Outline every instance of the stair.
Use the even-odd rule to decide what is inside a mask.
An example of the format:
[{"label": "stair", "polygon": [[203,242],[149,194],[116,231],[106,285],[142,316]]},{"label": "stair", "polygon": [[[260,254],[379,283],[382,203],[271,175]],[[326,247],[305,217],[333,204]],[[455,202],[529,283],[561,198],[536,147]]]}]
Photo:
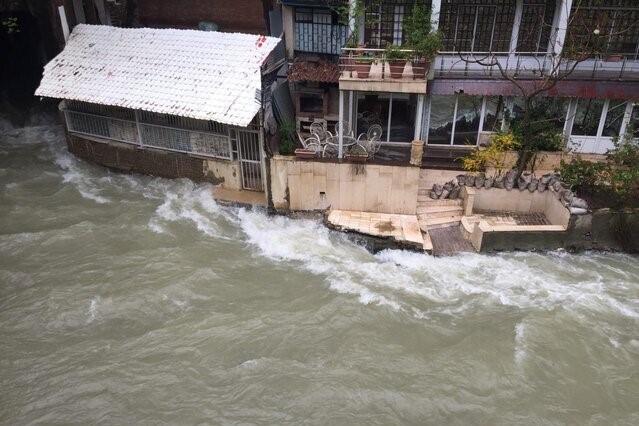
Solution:
[{"label": "stair", "polygon": [[454,178],[459,172],[423,170],[420,173],[420,179],[418,187],[417,204],[417,215],[422,232],[427,234],[429,229],[434,229],[451,226],[459,226],[463,213],[462,199],[449,200],[451,199],[435,200],[431,199],[429,195],[434,183],[442,184]]}]

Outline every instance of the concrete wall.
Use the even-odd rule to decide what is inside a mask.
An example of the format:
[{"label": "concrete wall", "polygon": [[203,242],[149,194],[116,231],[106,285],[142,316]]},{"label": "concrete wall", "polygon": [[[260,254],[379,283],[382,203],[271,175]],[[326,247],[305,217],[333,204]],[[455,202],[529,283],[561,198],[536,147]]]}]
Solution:
[{"label": "concrete wall", "polygon": [[419,177],[419,168],[403,166],[388,166],[369,164],[340,163],[300,160],[293,157],[275,156],[271,161],[271,189],[273,205],[278,210],[318,210],[330,207],[337,209],[402,214],[416,214],[416,208]]},{"label": "concrete wall", "polygon": [[[596,162],[601,161],[605,161],[606,157],[605,155],[597,154],[580,154],[560,151],[558,152],[543,151],[538,154],[538,160],[535,167],[535,175],[539,176],[559,169],[561,160],[568,162],[577,157],[579,157],[583,160]],[[508,152],[506,156],[505,164],[507,169],[515,166],[517,162],[518,156],[517,152]],[[487,169],[487,176],[494,174],[494,169]]]},{"label": "concrete wall", "polygon": [[563,232],[485,232],[483,236],[481,251],[528,250],[538,249],[547,250],[562,248],[570,251],[593,250],[612,250],[639,253],[639,209],[628,209],[621,211],[615,211],[607,209],[600,209],[586,215],[578,216],[572,216],[567,230]]},{"label": "concrete wall", "polygon": [[526,190],[522,191],[515,189],[509,191],[505,189],[493,188],[488,189],[482,188],[473,188],[474,195],[474,202],[472,206],[472,211],[483,210],[511,212],[536,213],[544,213],[552,225],[558,225],[567,226],[570,215],[569,211],[557,198],[554,192],[549,190],[542,192],[537,191],[533,192]]},{"label": "concrete wall", "polygon": [[264,2],[260,0],[235,0],[231,1],[221,0],[180,0],[179,4],[174,0],[138,0],[138,10],[140,22],[144,26],[194,28],[201,21],[211,21],[219,25],[222,32],[239,32],[268,35],[267,22],[265,18]]},{"label": "concrete wall", "polygon": [[197,182],[211,182],[230,189],[241,189],[241,176],[238,162],[234,161],[209,159],[191,156],[187,154],[147,148],[142,149],[135,145],[103,140],[86,136],[67,134],[67,140],[68,150],[76,156],[101,165],[126,172],[138,173],[168,178],[188,178]]}]

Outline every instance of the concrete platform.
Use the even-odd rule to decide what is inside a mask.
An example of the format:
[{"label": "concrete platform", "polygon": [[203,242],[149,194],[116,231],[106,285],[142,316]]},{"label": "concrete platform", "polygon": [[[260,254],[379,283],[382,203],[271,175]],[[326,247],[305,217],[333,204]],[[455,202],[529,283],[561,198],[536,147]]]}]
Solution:
[{"label": "concrete platform", "polygon": [[428,252],[432,252],[432,245],[427,234],[422,234],[416,215],[404,215],[355,211],[339,210],[331,210],[328,215],[327,220],[331,227],[339,230],[356,232],[363,234],[381,238],[391,238],[400,244]]},{"label": "concrete platform", "polygon": [[258,206],[265,207],[267,206],[266,197],[264,192],[248,191],[243,191],[224,188],[217,186],[213,188],[213,196],[216,201],[225,204],[233,204],[251,206]]}]

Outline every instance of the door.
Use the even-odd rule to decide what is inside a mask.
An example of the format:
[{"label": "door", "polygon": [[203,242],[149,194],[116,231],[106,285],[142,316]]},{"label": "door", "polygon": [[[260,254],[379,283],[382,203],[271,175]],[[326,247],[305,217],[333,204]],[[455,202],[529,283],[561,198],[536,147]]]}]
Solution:
[{"label": "door", "polygon": [[241,130],[237,130],[237,136],[238,150],[242,179],[242,184],[244,189],[256,191],[264,191],[264,185],[262,173],[262,156],[260,146],[260,139],[257,131]]}]

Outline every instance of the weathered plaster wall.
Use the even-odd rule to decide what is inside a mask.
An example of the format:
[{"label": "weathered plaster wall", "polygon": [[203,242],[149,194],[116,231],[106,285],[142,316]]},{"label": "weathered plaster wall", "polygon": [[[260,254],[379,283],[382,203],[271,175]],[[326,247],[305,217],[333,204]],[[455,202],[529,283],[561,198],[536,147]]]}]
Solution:
[{"label": "weathered plaster wall", "polygon": [[140,22],[143,26],[164,27],[196,27],[200,21],[211,21],[219,25],[221,31],[230,32],[240,32],[266,35],[268,31],[265,17],[264,2],[260,0],[235,0],[231,1],[221,0],[180,0],[179,5],[173,0],[138,0],[138,10]]},{"label": "weathered plaster wall", "polygon": [[[606,156],[601,154],[580,154],[568,152],[556,152],[544,151],[539,153],[538,154],[538,159],[535,168],[535,175],[540,176],[547,173],[553,172],[559,169],[561,161],[569,162],[573,159],[578,157],[583,160],[597,162],[606,160]],[[515,152],[509,152],[506,154],[505,161],[506,169],[513,167],[517,164],[518,154]],[[494,169],[489,168],[486,174],[489,176],[495,173]]]},{"label": "weathered plaster wall", "polygon": [[515,189],[509,191],[505,189],[495,188],[486,189],[484,188],[473,188],[472,190],[475,195],[473,204],[472,211],[483,210],[531,213],[544,213],[552,225],[561,225],[567,227],[570,215],[568,210],[557,198],[554,192],[549,190],[542,192],[537,191],[533,192],[526,190],[522,191]]},{"label": "weathered plaster wall", "polygon": [[334,163],[298,160],[293,157],[275,156],[271,161],[271,185],[273,204],[276,210],[319,210],[331,207],[335,209],[405,214],[416,214],[417,193],[419,178],[419,168],[368,164]]},{"label": "weathered plaster wall", "polygon": [[68,134],[67,143],[69,151],[80,158],[111,168],[124,171],[169,178],[188,178],[197,182],[212,182],[231,189],[240,189],[241,185],[238,163],[222,160],[213,160],[194,157],[186,154],[147,148],[142,149],[133,145]]},{"label": "weathered plaster wall", "polygon": [[563,248],[573,251],[588,250],[613,250],[639,253],[639,209],[628,209],[621,211],[614,211],[607,209],[600,209],[586,215],[571,217],[568,230],[564,232],[487,232],[483,234],[483,238],[481,251],[534,250],[534,249],[549,250]]}]

